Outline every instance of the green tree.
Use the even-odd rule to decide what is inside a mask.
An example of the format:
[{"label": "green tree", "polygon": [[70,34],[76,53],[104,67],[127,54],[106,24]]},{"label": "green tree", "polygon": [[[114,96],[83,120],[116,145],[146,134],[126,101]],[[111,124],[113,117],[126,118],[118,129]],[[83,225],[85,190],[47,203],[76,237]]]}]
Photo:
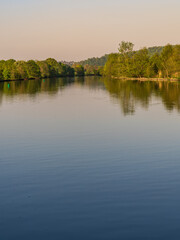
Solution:
[{"label": "green tree", "polygon": [[119,55],[117,54],[110,54],[108,57],[108,59],[104,67],[104,75],[111,76],[116,76],[114,77],[120,76],[119,71],[120,67],[119,60]]},{"label": "green tree", "polygon": [[84,76],[84,67],[81,65],[76,65],[74,66],[75,76]]},{"label": "green tree", "polygon": [[15,64],[16,69],[17,73],[17,79],[27,79],[28,77],[27,69],[26,64],[26,62],[24,61],[17,61]]},{"label": "green tree", "polygon": [[38,61],[35,63],[39,66],[41,77],[43,78],[50,77],[50,70],[47,62],[45,61]]},{"label": "green tree", "polygon": [[129,73],[130,73],[130,76],[141,78],[142,77],[149,77],[149,57],[147,48],[143,48],[135,53],[132,58],[132,61],[130,62],[130,66],[132,66]]},{"label": "green tree", "polygon": [[9,70],[7,67],[5,67],[2,73],[3,75],[3,79],[6,80],[10,80],[11,74],[10,68]]},{"label": "green tree", "polygon": [[8,60],[3,62],[3,69],[2,73],[4,81],[5,80],[11,80],[11,74],[13,67],[13,66],[16,61],[12,59]]},{"label": "green tree", "polygon": [[149,66],[150,68],[150,77],[161,77],[161,70],[160,72],[161,66],[161,61],[159,53],[155,53],[155,54],[151,56],[149,60],[150,64]]},{"label": "green tree", "polygon": [[126,76],[130,77],[131,76],[132,68],[132,61],[131,61],[132,59],[134,44],[130,42],[128,42],[122,41],[119,45],[119,49],[118,47],[119,53],[119,62],[120,68],[119,66],[119,71],[118,75]]},{"label": "green tree", "polygon": [[162,70],[164,73],[164,74],[167,78],[170,77],[171,73],[171,71],[173,64],[173,57],[172,59],[173,53],[173,49],[172,45],[169,44],[167,45],[163,48],[163,50],[161,54],[161,62]]},{"label": "green tree", "polygon": [[28,77],[29,78],[37,78],[41,77],[40,70],[39,66],[37,65],[35,61],[31,60],[30,60],[28,61],[27,61],[26,65],[26,69]]},{"label": "green tree", "polygon": [[59,64],[56,60],[52,58],[48,58],[47,60],[46,58],[46,63],[48,64],[50,72],[50,77],[56,77],[60,76],[62,70]]},{"label": "green tree", "polygon": [[75,73],[74,68],[70,67],[72,66],[67,65],[65,66],[66,70],[65,69],[66,72],[66,76],[71,77],[73,77]]},{"label": "green tree", "polygon": [[134,44],[130,42],[128,42],[122,41],[119,45],[118,52],[119,50],[119,53],[125,57],[128,55],[130,54],[128,53],[132,53],[134,46]]}]

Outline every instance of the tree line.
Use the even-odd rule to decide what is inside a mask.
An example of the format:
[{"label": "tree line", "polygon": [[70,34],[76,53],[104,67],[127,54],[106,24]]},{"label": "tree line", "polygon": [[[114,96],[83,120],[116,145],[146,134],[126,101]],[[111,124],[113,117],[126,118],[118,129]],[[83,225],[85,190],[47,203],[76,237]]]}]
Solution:
[{"label": "tree line", "polygon": [[75,76],[94,75],[100,75],[101,73],[101,69],[87,65],[83,66],[79,64],[75,64],[71,66],[70,65],[59,62],[52,58],[49,58],[43,61],[36,61],[32,60],[26,61],[15,61],[14,59],[6,60],[8,61],[2,60],[0,62],[0,80],[18,80],[43,78],[60,77],[71,77]]},{"label": "tree line", "polygon": [[[76,62],[77,65],[78,64],[79,64],[83,66],[87,65],[92,66],[100,67],[104,67],[107,61],[110,54],[105,54],[105,55],[101,57],[95,57],[86,59],[88,60],[79,61],[81,62]],[[155,53],[159,53],[159,55],[162,51],[164,47],[162,46],[156,46],[147,48],[148,50],[148,54],[151,56],[155,54]],[[75,62],[70,62],[68,63],[71,65],[73,65]]]},{"label": "tree line", "polygon": [[32,60],[26,61],[16,61],[12,59],[6,61],[1,59],[0,64],[0,81],[7,80],[34,79],[39,78],[65,77],[84,76],[98,76],[105,75],[113,77],[117,77],[142,78],[142,77],[149,78],[180,78],[180,45],[173,46],[169,44],[164,47],[160,47],[144,48],[138,51],[134,51],[134,44],[130,42],[123,42],[119,46],[118,53],[114,53],[109,55],[106,55],[101,58],[93,58],[86,61],[71,64],[59,62],[52,58],[49,58],[43,61],[36,61]]},{"label": "tree line", "polygon": [[180,78],[180,45],[175,45],[173,46],[169,44],[162,48],[158,48],[158,50],[153,54],[154,50],[150,52],[147,48],[143,48],[138,51],[134,51],[134,44],[130,42],[123,42],[119,46],[118,53],[110,54],[104,68],[104,74],[109,76],[116,77],[143,78],[141,77],[150,78]]}]

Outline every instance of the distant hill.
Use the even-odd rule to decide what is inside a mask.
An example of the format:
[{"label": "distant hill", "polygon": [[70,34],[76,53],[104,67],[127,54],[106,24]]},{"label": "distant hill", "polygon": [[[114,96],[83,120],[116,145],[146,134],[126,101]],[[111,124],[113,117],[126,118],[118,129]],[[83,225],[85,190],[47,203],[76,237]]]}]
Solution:
[{"label": "distant hill", "polygon": [[155,53],[159,53],[159,55],[162,51],[164,47],[162,46],[157,46],[155,47],[149,47],[148,49],[150,56],[154,55]]},{"label": "distant hill", "polygon": [[89,58],[86,60],[78,62],[78,64],[85,66],[85,65],[98,66],[104,66],[106,62],[109,55],[107,54],[105,55],[104,56],[95,58],[96,57],[90,58]]},{"label": "distant hill", "polygon": [[[96,66],[104,66],[108,58],[109,54],[108,54],[104,55],[105,56],[94,58],[96,57],[90,58],[88,58],[87,60],[79,61],[81,62],[76,62],[76,64],[79,64],[85,66],[85,65]],[[161,53],[163,49],[163,46],[156,46],[154,47],[149,47],[148,49],[150,56],[151,56],[156,53]]]}]

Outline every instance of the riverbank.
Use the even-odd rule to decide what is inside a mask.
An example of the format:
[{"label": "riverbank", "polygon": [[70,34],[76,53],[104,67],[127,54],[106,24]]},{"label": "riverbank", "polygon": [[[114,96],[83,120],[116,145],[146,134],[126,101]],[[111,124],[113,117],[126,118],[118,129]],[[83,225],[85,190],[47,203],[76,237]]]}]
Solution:
[{"label": "riverbank", "polygon": [[146,81],[161,82],[176,82],[180,81],[180,79],[176,78],[135,78],[119,77],[115,77],[111,76],[112,79],[123,80],[138,81],[144,81],[142,82]]}]

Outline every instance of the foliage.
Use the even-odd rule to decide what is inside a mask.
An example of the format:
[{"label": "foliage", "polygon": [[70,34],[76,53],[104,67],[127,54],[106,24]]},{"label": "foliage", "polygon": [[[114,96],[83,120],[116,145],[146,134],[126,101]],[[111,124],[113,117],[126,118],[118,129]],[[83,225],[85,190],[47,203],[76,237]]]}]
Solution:
[{"label": "foliage", "polygon": [[50,77],[49,65],[48,64],[46,61],[38,61],[36,62],[39,67],[42,79],[43,78]]},{"label": "foliage", "polygon": [[34,62],[36,61],[30,60],[26,63],[26,67],[27,75],[29,79],[34,78],[38,78],[42,75],[40,75],[40,70],[39,66]]},{"label": "foliage", "polygon": [[103,67],[99,66],[85,65],[84,67],[85,75],[88,76],[99,76],[103,75]]},{"label": "foliage", "polygon": [[161,54],[162,51],[164,47],[162,46],[154,46],[156,47],[152,47],[148,48],[148,52],[150,56],[153,56],[155,54]]},{"label": "foliage", "polygon": [[[111,54],[108,54],[104,55],[105,56],[94,58],[96,57],[91,58],[87,58],[89,59],[82,61],[76,63],[79,64],[85,67],[87,65],[93,66],[97,66],[97,67],[99,66],[104,67],[108,59]],[[157,53],[160,54],[162,51],[164,47],[162,46],[156,46],[148,48],[148,52],[149,56],[151,56]]]},{"label": "foliage", "polygon": [[91,66],[95,66],[99,67],[100,66],[104,66],[108,58],[108,55],[107,54],[103,56],[98,58],[97,56],[97,58],[93,57],[94,58],[89,58],[86,60],[78,62],[77,64],[79,64],[83,66],[89,65]]},{"label": "foliage", "polygon": [[133,51],[134,44],[127,42],[121,42],[119,49],[119,54],[110,54],[104,68],[104,74],[109,76],[116,77],[125,77],[140,78],[144,77],[149,78],[155,77],[157,78],[162,77],[171,78],[180,76],[180,45],[173,46],[169,44],[162,48],[160,48],[153,54],[149,54],[149,50],[146,48],[141,49],[138,51]]},{"label": "foliage", "polygon": [[84,71],[84,67],[82,65],[78,64],[73,66],[74,67],[75,75],[76,76],[84,76],[85,72]]},{"label": "foliage", "polygon": [[79,65],[72,67],[68,65],[58,62],[54,59],[53,58],[49,58],[44,61],[36,61],[32,60],[26,61],[16,61],[12,59],[6,61],[2,60],[0,62],[0,80],[8,80],[29,79],[44,78],[53,77],[66,77],[66,76],[70,77],[75,75],[80,76],[84,75],[84,67]]},{"label": "foliage", "polygon": [[2,60],[0,62],[0,80],[8,80],[46,78],[50,77],[85,76],[83,75],[91,76],[95,76],[106,75],[114,77],[129,77],[138,78],[145,77],[149,78],[154,77],[159,78],[163,77],[170,78],[180,78],[180,45],[173,46],[169,44],[164,47],[154,47],[146,49],[146,48],[141,49],[138,51],[133,50],[135,44],[128,42],[122,41],[118,48],[119,52],[106,55],[100,58],[91,58],[87,60],[71,65],[64,63],[59,62],[52,58],[49,58],[43,61],[36,61],[32,60],[26,61],[16,61],[12,59],[6,61]]},{"label": "foliage", "polygon": [[128,55],[126,54],[132,53],[134,46],[134,44],[130,42],[128,42],[122,41],[120,45],[119,43],[119,48],[118,49],[119,53],[125,57]]}]

